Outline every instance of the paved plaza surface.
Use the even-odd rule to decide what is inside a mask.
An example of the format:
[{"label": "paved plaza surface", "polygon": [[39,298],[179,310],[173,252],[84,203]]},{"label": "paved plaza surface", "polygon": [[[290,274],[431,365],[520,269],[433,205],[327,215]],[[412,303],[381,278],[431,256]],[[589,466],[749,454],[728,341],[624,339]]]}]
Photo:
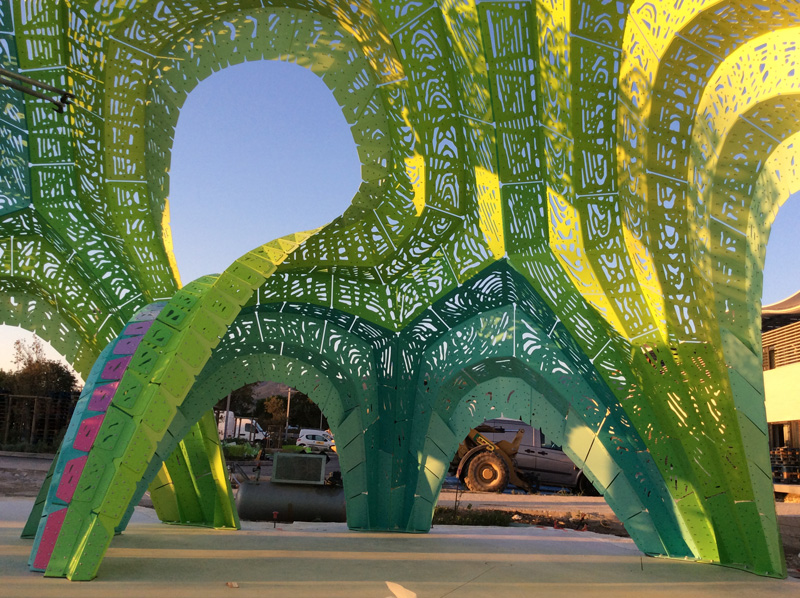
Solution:
[{"label": "paved plaza surface", "polygon": [[800,580],[774,580],[722,567],[645,557],[629,539],[583,532],[529,527],[484,527],[438,526],[425,535],[348,532],[345,524],[317,523],[280,524],[244,522],[242,531],[223,531],[159,524],[153,510],[139,507],[126,533],[115,538],[94,582],[71,582],[61,579],[47,579],[29,571],[26,564],[32,541],[18,538],[33,499],[0,497],[0,595],[7,597],[182,597],[217,596],[381,598],[555,596],[800,596]]}]

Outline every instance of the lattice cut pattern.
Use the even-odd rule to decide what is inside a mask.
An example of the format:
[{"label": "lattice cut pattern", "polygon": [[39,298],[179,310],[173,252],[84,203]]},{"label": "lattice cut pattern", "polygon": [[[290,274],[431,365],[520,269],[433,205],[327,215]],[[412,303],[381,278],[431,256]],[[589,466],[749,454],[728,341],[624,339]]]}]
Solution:
[{"label": "lattice cut pattern", "polygon": [[[764,575],[785,576],[772,495],[760,361],[760,295],[766,240],[779,206],[800,187],[795,160],[798,145],[797,2],[692,0],[517,2],[354,0],[172,0],[165,2],[24,3],[0,1],[0,66],[69,90],[76,99],[65,115],[0,84],[0,312],[3,321],[35,330],[63,352],[88,381],[54,470],[42,490],[25,532],[35,538],[30,566],[50,576],[89,580],[97,574],[106,548],[148,486],[163,521],[236,528],[209,409],[221,396],[248,382],[273,379],[302,390],[319,405],[337,436],[350,524],[355,529],[426,532],[450,460],[468,428],[501,414],[533,423],[558,442],[606,498],[644,553],[729,565]],[[252,60],[284,60],[314,72],[329,87],[350,126],[362,165],[362,182],[354,198],[341,198],[341,216],[318,230],[270,241],[241,257],[223,273],[181,286],[170,243],[168,208],[171,147],[183,100],[201,80],[229,65]]]}]

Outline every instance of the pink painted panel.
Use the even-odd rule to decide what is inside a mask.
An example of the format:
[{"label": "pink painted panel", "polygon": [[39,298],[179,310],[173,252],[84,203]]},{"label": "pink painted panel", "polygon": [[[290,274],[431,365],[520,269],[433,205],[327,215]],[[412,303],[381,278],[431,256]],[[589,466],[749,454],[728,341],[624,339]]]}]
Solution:
[{"label": "pink painted panel", "polygon": [[118,341],[113,350],[113,354],[118,355],[132,355],[140,343],[143,337],[141,336],[133,336],[131,337],[123,338]]},{"label": "pink painted panel", "polygon": [[32,567],[36,570],[44,571],[47,567],[58,537],[64,522],[68,509],[66,508],[49,513],[45,527]]},{"label": "pink painted panel", "polygon": [[56,492],[56,497],[62,500],[66,503],[70,502],[76,489],[87,460],[88,455],[75,458],[68,461],[59,481],[59,485]]},{"label": "pink painted panel", "polygon": [[88,406],[88,410],[93,411],[105,412],[107,409],[117,389],[119,381],[97,386],[94,390]]},{"label": "pink painted panel", "polygon": [[101,378],[107,380],[120,380],[131,359],[131,355],[110,360],[105,366],[101,375]]},{"label": "pink painted panel", "polygon": [[98,433],[105,416],[103,415],[97,415],[84,420],[81,423],[75,439],[73,443],[73,447],[78,450],[85,452],[89,452]]},{"label": "pink painted panel", "polygon": [[135,322],[128,325],[124,330],[122,334],[127,336],[138,335],[143,335],[149,330],[153,323],[151,320],[146,322]]}]

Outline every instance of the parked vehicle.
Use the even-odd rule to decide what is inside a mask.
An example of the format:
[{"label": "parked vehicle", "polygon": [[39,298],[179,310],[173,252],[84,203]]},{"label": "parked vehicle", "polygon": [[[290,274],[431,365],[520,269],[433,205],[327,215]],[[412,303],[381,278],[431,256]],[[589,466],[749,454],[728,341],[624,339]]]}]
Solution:
[{"label": "parked vehicle", "polygon": [[242,439],[254,443],[262,444],[265,440],[269,438],[269,434],[265,432],[254,418],[244,417],[236,417],[232,411],[224,411],[218,413],[218,430],[220,439],[224,441],[229,440]]},{"label": "parked vehicle", "polygon": [[471,429],[466,439],[462,442],[452,463],[450,468],[456,468],[456,474],[467,486],[470,490],[489,492],[503,492],[510,482],[516,486],[530,493],[531,485],[520,474],[514,461],[524,431],[519,430],[511,441],[504,439],[494,441],[486,437],[477,429]]},{"label": "parked vehicle", "polygon": [[[470,436],[461,445],[457,454],[457,473],[470,490],[502,492],[510,482],[524,489],[527,483],[534,486],[543,485],[569,488],[586,495],[598,496],[598,493],[585,475],[558,446],[547,440],[541,431],[518,420],[500,418],[487,421],[470,432]],[[521,486],[514,478],[523,481]]]},{"label": "parked vehicle", "polygon": [[335,451],[335,445],[333,437],[329,432],[315,429],[301,429],[295,445],[307,447],[313,452],[320,452]]}]

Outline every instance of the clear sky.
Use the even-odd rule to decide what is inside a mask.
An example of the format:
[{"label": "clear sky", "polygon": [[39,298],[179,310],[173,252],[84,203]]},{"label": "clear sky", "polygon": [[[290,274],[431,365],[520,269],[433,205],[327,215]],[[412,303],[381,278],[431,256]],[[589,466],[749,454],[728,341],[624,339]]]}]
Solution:
[{"label": "clear sky", "polygon": [[[318,77],[297,65],[274,62],[253,62],[226,68],[200,83],[189,95],[181,111],[173,148],[170,195],[171,219],[175,255],[184,285],[202,275],[221,272],[240,256],[255,247],[283,235],[324,225],[345,210],[360,184],[360,168],[355,146],[347,125],[330,91]],[[764,280],[763,304],[773,303],[800,290],[800,266],[795,235],[800,226],[800,193],[785,203],[774,224],[768,248]],[[22,331],[0,325],[0,368],[10,368],[14,340]]]},{"label": "clear sky", "polygon": [[345,211],[361,183],[360,163],[349,127],[331,92],[319,77],[297,65],[280,62],[259,61],[229,67],[201,82],[189,95],[181,111],[173,147],[170,193],[171,217],[174,249],[183,284],[205,274],[221,272],[239,257],[259,245],[284,235],[323,226]]}]

